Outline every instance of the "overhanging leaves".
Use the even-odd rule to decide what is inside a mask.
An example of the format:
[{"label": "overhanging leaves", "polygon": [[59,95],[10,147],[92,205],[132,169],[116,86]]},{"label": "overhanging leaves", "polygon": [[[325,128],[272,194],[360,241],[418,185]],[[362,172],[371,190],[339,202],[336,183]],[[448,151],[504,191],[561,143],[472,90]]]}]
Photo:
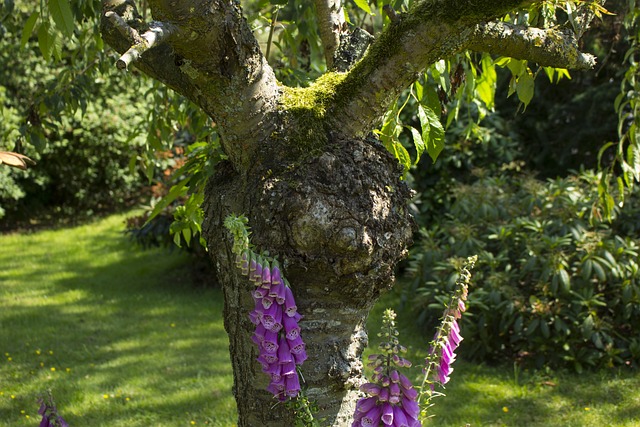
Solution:
[{"label": "overhanging leaves", "polygon": [[57,27],[65,36],[70,37],[72,36],[75,25],[70,5],[69,0],[49,0],[49,11]]}]

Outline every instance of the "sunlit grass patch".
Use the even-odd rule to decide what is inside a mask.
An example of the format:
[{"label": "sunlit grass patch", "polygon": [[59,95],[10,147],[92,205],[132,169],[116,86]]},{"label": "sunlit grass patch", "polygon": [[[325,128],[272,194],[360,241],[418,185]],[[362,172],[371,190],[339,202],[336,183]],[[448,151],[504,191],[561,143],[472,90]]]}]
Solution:
[{"label": "sunlit grass patch", "polygon": [[30,426],[37,422],[38,395],[51,388],[59,410],[71,426],[125,426],[188,425],[193,420],[199,425],[231,425],[235,422],[235,403],[231,394],[232,379],[228,353],[228,340],[222,326],[222,296],[219,290],[195,288],[190,280],[186,256],[164,250],[134,251],[121,233],[124,216],[117,215],[82,227],[20,235],[0,236],[0,344],[0,407],[0,426]]}]

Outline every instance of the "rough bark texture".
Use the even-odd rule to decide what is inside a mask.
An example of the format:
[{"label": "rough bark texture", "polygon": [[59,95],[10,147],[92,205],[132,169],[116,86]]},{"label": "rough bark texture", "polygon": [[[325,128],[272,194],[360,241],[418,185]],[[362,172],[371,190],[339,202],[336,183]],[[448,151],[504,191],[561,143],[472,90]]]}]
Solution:
[{"label": "rough bark texture", "polygon": [[223,168],[207,189],[207,211],[206,236],[219,268],[225,296],[225,325],[231,338],[231,353],[236,379],[234,386],[241,426],[283,426],[293,421],[281,404],[272,410],[274,398],[264,390],[268,382],[255,359],[258,353],[250,338],[254,328],[247,315],[254,305],[250,292],[254,286],[236,272],[230,250],[230,236],[221,229],[222,222],[229,213],[244,212],[251,220],[254,244],[280,258],[297,300],[300,313],[304,316],[301,326],[309,357],[303,366],[303,375],[309,387],[308,395],[317,401],[321,410],[319,417],[326,418],[327,425],[346,425],[353,412],[358,387],[363,381],[360,354],[368,342],[364,325],[368,312],[380,293],[391,286],[394,265],[404,254],[412,234],[412,221],[406,209],[409,190],[399,178],[401,171],[396,160],[375,140],[362,141],[332,141],[322,153],[273,169],[264,164],[246,174],[237,174]]}]

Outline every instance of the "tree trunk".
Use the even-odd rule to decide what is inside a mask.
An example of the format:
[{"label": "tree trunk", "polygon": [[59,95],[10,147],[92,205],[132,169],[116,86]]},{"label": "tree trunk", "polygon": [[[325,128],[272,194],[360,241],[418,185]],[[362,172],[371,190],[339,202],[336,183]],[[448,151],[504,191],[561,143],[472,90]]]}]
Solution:
[{"label": "tree trunk", "polygon": [[205,234],[223,285],[225,304],[224,321],[228,333],[235,380],[233,390],[237,401],[240,426],[274,426],[293,425],[292,415],[265,390],[269,380],[256,360],[258,350],[250,338],[254,327],[247,316],[255,304],[251,296],[253,285],[235,268],[230,235],[222,229],[223,219],[230,213],[244,213],[250,220],[252,239],[258,250],[266,250],[280,259],[297,301],[298,310],[304,316],[300,323],[309,358],[302,366],[308,396],[318,404],[323,425],[345,426],[353,414],[359,386],[363,381],[361,354],[367,343],[365,323],[369,311],[382,291],[391,287],[395,263],[404,256],[411,239],[413,223],[406,208],[410,190],[400,179],[401,170],[397,162],[375,139],[363,141],[330,141],[322,151],[287,164],[260,164],[246,174],[236,174],[229,165],[220,169],[207,188]]},{"label": "tree trunk", "polygon": [[[117,64],[121,69],[133,65],[193,101],[215,121],[228,162],[220,165],[206,191],[204,232],[224,290],[225,304],[224,320],[229,336],[240,427],[293,425],[293,416],[265,390],[268,380],[256,359],[258,351],[250,338],[254,328],[247,315],[254,307],[250,282],[235,269],[231,237],[223,228],[223,220],[231,212],[249,217],[255,247],[278,257],[292,286],[302,318],[301,327],[309,358],[302,367],[309,397],[317,401],[323,425],[346,425],[353,413],[359,385],[363,382],[360,355],[368,340],[364,326],[367,314],[381,292],[391,287],[394,266],[405,253],[411,239],[412,221],[405,207],[410,193],[401,178],[399,163],[374,139],[365,139],[397,96],[430,64],[470,48],[564,68],[590,68],[595,58],[580,52],[575,36],[561,28],[538,29],[492,21],[515,9],[545,2],[541,0],[417,0],[409,10],[396,15],[352,68],[343,73],[327,73],[308,88],[284,88],[277,81],[240,9],[239,2],[216,0],[147,0],[156,22],[143,23],[133,0],[103,0],[102,34],[105,41],[122,54]],[[339,0],[315,0],[329,64],[344,29]]]}]

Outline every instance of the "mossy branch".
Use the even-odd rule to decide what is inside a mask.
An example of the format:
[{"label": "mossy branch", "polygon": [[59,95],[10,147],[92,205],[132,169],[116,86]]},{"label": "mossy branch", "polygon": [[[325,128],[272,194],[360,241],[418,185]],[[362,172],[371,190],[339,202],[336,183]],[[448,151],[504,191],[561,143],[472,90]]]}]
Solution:
[{"label": "mossy branch", "polygon": [[350,71],[338,88],[333,103],[328,110],[331,128],[338,130],[342,138],[360,137],[371,131],[398,95],[414,81],[425,68],[439,60],[471,48],[538,61],[542,64],[565,68],[591,68],[595,62],[593,56],[579,53],[575,38],[559,31],[530,29],[526,31],[497,22],[491,22],[512,11],[535,3],[542,4],[544,0],[462,0],[454,2],[447,0],[416,1],[408,12],[399,14],[369,48],[364,57]]},{"label": "mossy branch", "polygon": [[590,69],[595,66],[596,58],[592,55],[583,53],[579,49],[575,35],[570,29],[543,29],[518,26],[502,22],[490,22],[477,25],[467,48],[474,50],[488,52],[492,54],[506,56],[533,61],[543,66],[572,69]]}]

